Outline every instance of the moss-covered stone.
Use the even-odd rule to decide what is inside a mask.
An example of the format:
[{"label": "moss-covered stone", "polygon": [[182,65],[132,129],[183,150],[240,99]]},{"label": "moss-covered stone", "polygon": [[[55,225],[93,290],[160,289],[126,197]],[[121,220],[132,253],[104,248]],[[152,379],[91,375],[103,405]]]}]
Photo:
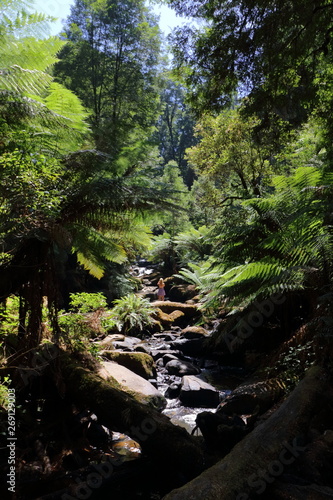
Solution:
[{"label": "moss-covered stone", "polygon": [[164,326],[162,327],[168,328],[175,323],[181,318],[185,316],[183,312],[178,310],[174,310],[170,312],[170,314],[167,313],[162,311],[161,308],[156,308],[156,313],[155,313],[157,320],[158,321]]},{"label": "moss-covered stone", "polygon": [[156,370],[154,361],[152,357],[148,354],[141,352],[131,352],[109,351],[102,351],[101,354],[111,361],[114,361],[123,366],[124,366],[138,375],[146,379],[155,378],[156,374]]},{"label": "moss-covered stone", "polygon": [[191,319],[195,317],[200,317],[201,313],[198,308],[197,304],[186,304],[178,302],[164,301],[156,301],[151,304],[155,307],[159,309],[166,314],[170,314],[175,311],[179,311],[183,312],[185,319]]},{"label": "moss-covered stone", "polygon": [[163,395],[148,381],[127,368],[114,362],[107,361],[102,363],[98,373],[103,378],[111,382],[113,386],[122,388],[121,390],[132,396],[136,400],[141,403],[160,410],[164,409],[166,405],[166,401]]},{"label": "moss-covered stone", "polygon": [[185,338],[192,339],[204,337],[209,336],[209,335],[208,331],[204,328],[199,326],[188,326],[188,327],[182,330],[181,335]]}]

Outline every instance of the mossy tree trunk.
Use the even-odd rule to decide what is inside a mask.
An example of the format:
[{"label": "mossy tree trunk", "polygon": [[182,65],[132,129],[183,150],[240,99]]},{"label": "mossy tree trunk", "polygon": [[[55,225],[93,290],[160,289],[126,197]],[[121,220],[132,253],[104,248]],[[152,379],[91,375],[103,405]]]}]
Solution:
[{"label": "mossy tree trunk", "polygon": [[173,491],[164,497],[164,500],[191,500],[195,499],[216,500],[244,500],[263,493],[269,485],[287,469],[289,465],[295,462],[305,449],[302,439],[312,417],[319,411],[320,405],[325,404],[325,398],[328,393],[329,381],[328,375],[320,367],[313,367],[279,408],[268,419],[258,426],[238,444],[220,461],[184,486]]}]

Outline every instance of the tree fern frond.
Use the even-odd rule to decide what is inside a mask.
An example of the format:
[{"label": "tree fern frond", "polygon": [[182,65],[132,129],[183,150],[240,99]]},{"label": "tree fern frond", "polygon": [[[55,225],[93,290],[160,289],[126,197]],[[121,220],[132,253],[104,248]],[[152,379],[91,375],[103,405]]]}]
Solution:
[{"label": "tree fern frond", "polygon": [[98,279],[100,279],[104,276],[105,268],[90,257],[86,257],[82,252],[78,252],[76,253],[78,262],[82,265],[84,269],[90,273],[93,276]]},{"label": "tree fern frond", "polygon": [[88,117],[88,113],[86,112],[79,99],[69,90],[63,86],[53,81],[48,88],[48,94],[44,101],[48,109],[60,116],[70,121],[70,127],[78,130],[82,132],[87,132],[88,127],[84,120]]},{"label": "tree fern frond", "polygon": [[13,92],[19,94],[25,94],[29,95],[40,94],[48,88],[52,81],[52,77],[38,70],[33,70],[25,69],[17,65],[16,65],[0,70],[0,88],[9,92]]}]

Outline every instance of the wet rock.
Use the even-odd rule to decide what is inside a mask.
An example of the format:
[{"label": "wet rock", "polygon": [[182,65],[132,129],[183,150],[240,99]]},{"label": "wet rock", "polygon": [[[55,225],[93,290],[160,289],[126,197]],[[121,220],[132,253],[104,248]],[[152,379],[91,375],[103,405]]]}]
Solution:
[{"label": "wet rock", "polygon": [[194,356],[203,354],[204,346],[204,338],[196,339],[189,339],[181,338],[169,343],[170,348],[182,351],[183,354],[187,356]]},{"label": "wet rock", "polygon": [[182,353],[180,350],[168,349],[152,349],[151,354],[154,360],[157,361],[158,359],[163,357],[168,354],[176,356],[177,358],[182,357]]},{"label": "wet rock", "polygon": [[142,352],[151,355],[151,348],[146,344],[139,344],[134,347],[134,351],[137,352]]},{"label": "wet rock", "polygon": [[167,342],[177,339],[177,334],[176,336],[174,332],[165,332],[161,333],[155,334],[151,337],[159,340],[163,340]]},{"label": "wet rock", "polygon": [[165,393],[165,397],[169,399],[174,399],[178,397],[180,393],[181,388],[181,384],[179,383],[172,383],[167,389]]},{"label": "wet rock", "polygon": [[166,404],[166,400],[162,394],[147,380],[131,371],[125,367],[111,361],[101,363],[99,371],[99,375],[106,380],[110,378],[117,382],[123,391],[128,393],[140,402],[144,404],[150,405],[159,410],[165,408]]},{"label": "wet rock", "polygon": [[124,336],[119,334],[120,335],[115,334],[117,335],[110,335],[106,336],[103,340],[98,341],[94,341],[93,344],[98,346],[99,349],[104,350],[111,350],[115,349],[114,345],[114,341],[123,341],[125,337]]},{"label": "wet rock", "polygon": [[212,408],[216,407],[219,403],[219,393],[214,387],[198,378],[192,375],[188,376],[184,376],[182,380],[182,384],[181,389],[179,396],[180,401],[186,406],[193,407],[203,407]]},{"label": "wet rock", "polygon": [[188,326],[187,328],[183,329],[181,334],[183,338],[190,339],[196,339],[209,336],[209,335],[208,331],[204,328],[199,326]]},{"label": "wet rock", "polygon": [[153,378],[148,380],[154,387],[158,389],[158,383],[156,378]]},{"label": "wet rock", "polygon": [[169,374],[174,375],[180,376],[189,375],[196,375],[200,373],[202,373],[201,372],[200,368],[196,367],[196,366],[189,362],[177,359],[168,362],[165,366]]},{"label": "wet rock", "polygon": [[179,357],[173,354],[165,354],[162,359],[163,359],[163,362],[165,366],[169,361],[175,360],[179,360]]},{"label": "wet rock", "polygon": [[156,300],[156,294],[157,290],[155,286],[144,286],[138,293],[138,295],[142,297],[153,301]]},{"label": "wet rock", "polygon": [[109,361],[114,361],[123,366],[124,366],[138,375],[146,379],[153,378],[156,376],[156,369],[155,364],[153,358],[149,355],[145,353],[139,352],[132,352],[110,351],[103,351],[101,354],[105,356]]},{"label": "wet rock", "polygon": [[156,365],[156,366],[160,368],[164,368],[164,364],[165,364],[163,359],[162,357],[158,359],[157,358]]},{"label": "wet rock", "polygon": [[173,301],[185,302],[190,299],[194,299],[192,298],[197,295],[197,291],[195,285],[174,284],[170,289],[168,295],[168,296],[172,302]]},{"label": "wet rock", "polygon": [[133,351],[136,345],[141,343],[142,341],[141,339],[134,337],[124,337],[124,341],[119,341],[113,342],[114,348],[119,350],[128,351]]}]

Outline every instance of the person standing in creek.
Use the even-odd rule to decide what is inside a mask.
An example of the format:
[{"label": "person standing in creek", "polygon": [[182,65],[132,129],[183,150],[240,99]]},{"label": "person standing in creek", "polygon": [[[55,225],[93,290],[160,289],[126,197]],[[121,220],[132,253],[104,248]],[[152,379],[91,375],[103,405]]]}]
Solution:
[{"label": "person standing in creek", "polygon": [[157,296],[158,300],[164,301],[165,295],[165,284],[163,278],[160,278],[157,284],[158,286]]}]

